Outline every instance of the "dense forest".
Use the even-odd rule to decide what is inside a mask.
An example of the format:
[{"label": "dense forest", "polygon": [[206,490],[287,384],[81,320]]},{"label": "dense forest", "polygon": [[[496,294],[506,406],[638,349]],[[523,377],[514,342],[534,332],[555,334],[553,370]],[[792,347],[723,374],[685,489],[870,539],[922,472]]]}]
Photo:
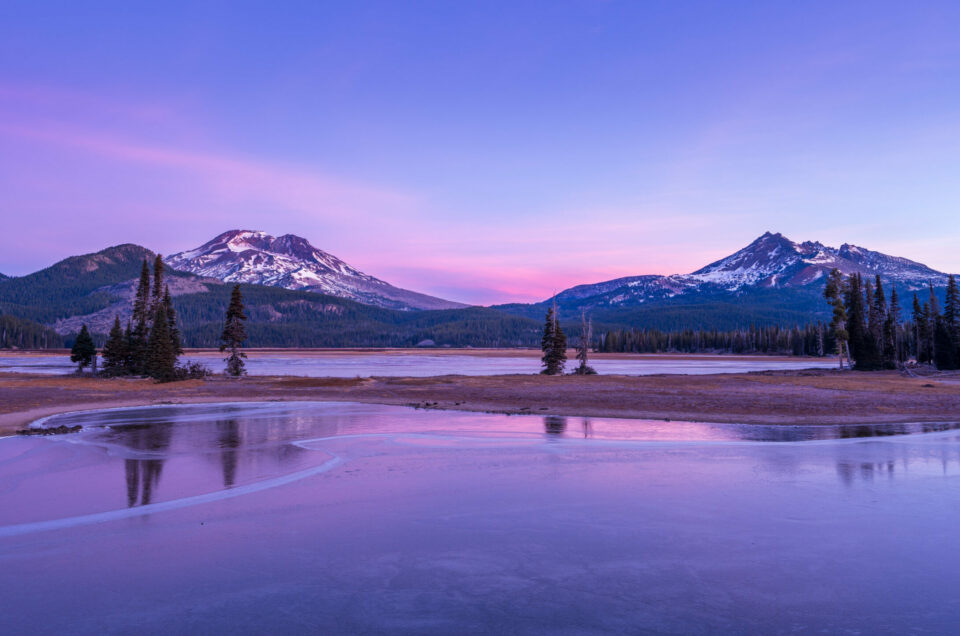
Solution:
[{"label": "dense forest", "polygon": [[[401,311],[374,307],[335,297],[254,285],[241,285],[248,318],[247,326],[248,346],[263,347],[280,346],[289,347],[414,346],[425,340],[453,346],[501,347],[534,346],[539,343],[540,322],[481,307],[447,310],[417,311]],[[173,303],[180,321],[184,345],[190,347],[209,347],[218,344],[231,289],[222,285],[208,292],[174,297]]]},{"label": "dense forest", "polygon": [[0,348],[36,349],[51,348],[59,348],[64,346],[64,341],[62,337],[50,328],[33,321],[4,314],[0,314]]}]

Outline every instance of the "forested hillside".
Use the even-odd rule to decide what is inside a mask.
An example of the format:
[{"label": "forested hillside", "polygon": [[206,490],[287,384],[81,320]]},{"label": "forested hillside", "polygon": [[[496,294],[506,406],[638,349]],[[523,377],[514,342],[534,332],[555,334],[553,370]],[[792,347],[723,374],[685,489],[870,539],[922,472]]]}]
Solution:
[{"label": "forested hillside", "polygon": [[[241,289],[249,319],[246,327],[250,346],[322,347],[377,346],[413,346],[424,340],[432,340],[439,345],[491,347],[534,346],[539,342],[540,321],[510,315],[491,309],[478,307],[448,310],[416,311],[400,311],[375,307],[336,297],[254,285],[242,285]],[[224,285],[205,293],[191,294],[175,297],[173,303],[179,317],[185,346],[208,347],[218,344],[231,287]]]},{"label": "forested hillside", "polygon": [[98,253],[68,258],[40,271],[21,277],[8,278],[0,282],[0,312],[14,315],[45,323],[51,323],[59,318],[92,313],[116,301],[117,295],[103,288],[128,280],[134,279],[139,273],[143,259],[154,257],[148,249],[132,244],[126,244],[109,248]]},{"label": "forested hillside", "polygon": [[62,337],[50,328],[33,321],[9,315],[0,314],[0,349],[10,348],[29,349],[58,348],[64,346],[64,341]]}]

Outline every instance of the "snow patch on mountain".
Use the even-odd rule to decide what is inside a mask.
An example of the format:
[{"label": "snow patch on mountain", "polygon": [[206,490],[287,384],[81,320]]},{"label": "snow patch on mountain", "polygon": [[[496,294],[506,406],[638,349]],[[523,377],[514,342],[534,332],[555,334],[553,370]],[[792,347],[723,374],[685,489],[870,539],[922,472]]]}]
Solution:
[{"label": "snow patch on mountain", "polygon": [[303,238],[292,234],[275,237],[261,231],[231,230],[194,249],[169,256],[165,261],[175,269],[228,282],[264,285],[327,294],[377,306],[405,309],[442,309],[464,307],[465,305],[402,289],[360,271],[333,255],[316,248]]},{"label": "snow patch on mountain", "polygon": [[856,272],[872,277],[879,274],[883,279],[899,284],[910,290],[920,289],[930,284],[941,286],[946,284],[947,276],[920,263],[847,244],[835,248],[811,241],[796,243],[778,233],[766,232],[744,248],[690,274],[633,276],[589,285],[581,285],[557,294],[557,300],[591,305],[622,306],[694,293],[726,293],[741,294],[754,289],[803,289],[822,282],[828,272],[835,267],[846,275]]}]

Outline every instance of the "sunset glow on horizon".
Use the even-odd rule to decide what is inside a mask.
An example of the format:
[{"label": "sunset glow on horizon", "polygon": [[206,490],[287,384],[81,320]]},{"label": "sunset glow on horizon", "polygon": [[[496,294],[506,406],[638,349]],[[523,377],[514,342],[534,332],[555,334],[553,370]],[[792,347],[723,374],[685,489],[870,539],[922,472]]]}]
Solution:
[{"label": "sunset glow on horizon", "polygon": [[0,199],[4,232],[0,273],[21,276],[69,256],[130,242],[167,254],[196,247],[225,230],[240,228],[296,234],[361,270],[398,286],[458,301],[482,304],[538,301],[571,286],[632,275],[688,273],[733,252],[769,229],[796,241],[849,242],[958,273],[960,134],[960,6],[955,3],[771,6],[704,3],[421,3],[408,3],[286,4],[284,10],[181,5],[151,10],[110,3],[50,8],[17,2],[0,25]]}]

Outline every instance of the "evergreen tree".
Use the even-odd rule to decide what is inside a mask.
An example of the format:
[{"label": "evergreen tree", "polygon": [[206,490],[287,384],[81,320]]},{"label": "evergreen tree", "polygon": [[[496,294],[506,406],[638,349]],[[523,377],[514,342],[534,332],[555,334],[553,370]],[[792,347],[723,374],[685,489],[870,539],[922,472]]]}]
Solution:
[{"label": "evergreen tree", "polygon": [[82,372],[84,368],[91,365],[97,353],[95,345],[86,325],[83,324],[81,330],[76,339],[71,350],[70,360],[78,365],[78,373]]},{"label": "evergreen tree", "polygon": [[165,287],[163,277],[163,264],[162,255],[157,254],[154,260],[153,267],[153,283],[150,306],[150,314],[153,315],[156,311],[156,307],[164,301],[164,297]]},{"label": "evergreen tree", "polygon": [[226,313],[224,330],[221,336],[220,352],[229,350],[230,354],[225,360],[227,374],[236,377],[246,374],[245,366],[243,359],[247,357],[245,353],[241,351],[242,344],[246,339],[246,331],[244,321],[248,319],[244,312],[244,306],[240,286],[236,284],[232,291],[229,305]]},{"label": "evergreen tree", "polygon": [[949,328],[945,319],[942,316],[937,319],[934,331],[935,344],[934,345],[934,361],[937,369],[944,370],[952,370],[957,368],[957,362]]},{"label": "evergreen tree", "polygon": [[175,379],[175,371],[177,359],[177,355],[173,348],[169,330],[169,323],[165,308],[162,301],[158,306],[154,315],[148,341],[145,371],[148,376],[160,381],[170,381]]},{"label": "evergreen tree", "polygon": [[543,369],[541,373],[548,375],[555,375],[562,374],[564,365],[566,361],[566,337],[559,325],[556,306],[549,307],[546,316],[543,335],[541,341],[541,348],[543,352],[542,363]]},{"label": "evergreen tree", "polygon": [[926,355],[925,346],[927,341],[926,334],[927,320],[925,307],[920,303],[917,293],[913,293],[913,315],[916,356],[917,363],[922,363],[930,361]]},{"label": "evergreen tree", "polygon": [[147,373],[148,341],[150,333],[150,321],[153,310],[151,303],[150,271],[146,260],[143,260],[140,277],[134,300],[133,313],[133,328],[129,345],[130,369],[131,374],[141,375]]},{"label": "evergreen tree", "polygon": [[178,357],[183,353],[181,337],[177,324],[177,316],[172,304],[172,300],[168,287],[165,287],[162,303],[166,311],[172,349]]},{"label": "evergreen tree", "polygon": [[876,341],[879,353],[884,350],[883,332],[888,310],[884,289],[880,276],[876,274],[873,296],[873,302],[871,306],[871,319],[873,323],[871,326],[871,331]]},{"label": "evergreen tree", "polygon": [[119,318],[116,314],[114,323],[111,329],[107,340],[102,350],[102,355],[104,362],[104,374],[112,376],[121,375],[125,372],[127,355],[127,342]]},{"label": "evergreen tree", "polygon": [[143,260],[140,277],[134,300],[133,313],[133,324],[141,323],[145,324],[149,321],[151,313],[150,298],[151,291],[150,282],[150,271],[146,260]]},{"label": "evergreen tree", "polygon": [[900,344],[899,333],[901,318],[901,311],[898,293],[895,287],[892,287],[890,303],[886,313],[883,328],[883,360],[885,368],[896,368],[898,364],[903,362],[903,357]]},{"label": "evergreen tree", "polygon": [[960,363],[960,292],[954,275],[949,275],[946,292],[944,318],[949,335],[953,351],[953,356]]},{"label": "evergreen tree", "polygon": [[925,306],[927,322],[927,347],[929,358],[935,364],[937,354],[936,335],[937,326],[941,319],[939,303],[932,282],[929,285],[929,299]]},{"label": "evergreen tree", "polygon": [[582,312],[581,329],[576,358],[580,362],[574,373],[580,375],[595,375],[597,371],[588,365],[588,356],[590,347],[592,343],[592,320],[587,319],[585,312]]},{"label": "evergreen tree", "polygon": [[848,278],[845,301],[847,316],[847,329],[849,340],[850,354],[854,362],[855,368],[859,370],[872,370],[877,368],[876,342],[867,328],[867,313],[865,305],[862,276],[855,273]]},{"label": "evergreen tree", "polygon": [[844,284],[841,272],[836,267],[829,273],[824,293],[825,297],[833,309],[830,325],[830,332],[836,345],[836,352],[839,358],[839,365],[842,370],[845,354],[849,364],[850,356],[848,343],[849,337],[847,329],[847,315],[843,297]]},{"label": "evergreen tree", "polygon": [[133,374],[137,373],[137,361],[135,358],[135,348],[136,344],[131,323],[128,319],[124,332],[124,339],[126,344],[124,362],[124,374]]}]

